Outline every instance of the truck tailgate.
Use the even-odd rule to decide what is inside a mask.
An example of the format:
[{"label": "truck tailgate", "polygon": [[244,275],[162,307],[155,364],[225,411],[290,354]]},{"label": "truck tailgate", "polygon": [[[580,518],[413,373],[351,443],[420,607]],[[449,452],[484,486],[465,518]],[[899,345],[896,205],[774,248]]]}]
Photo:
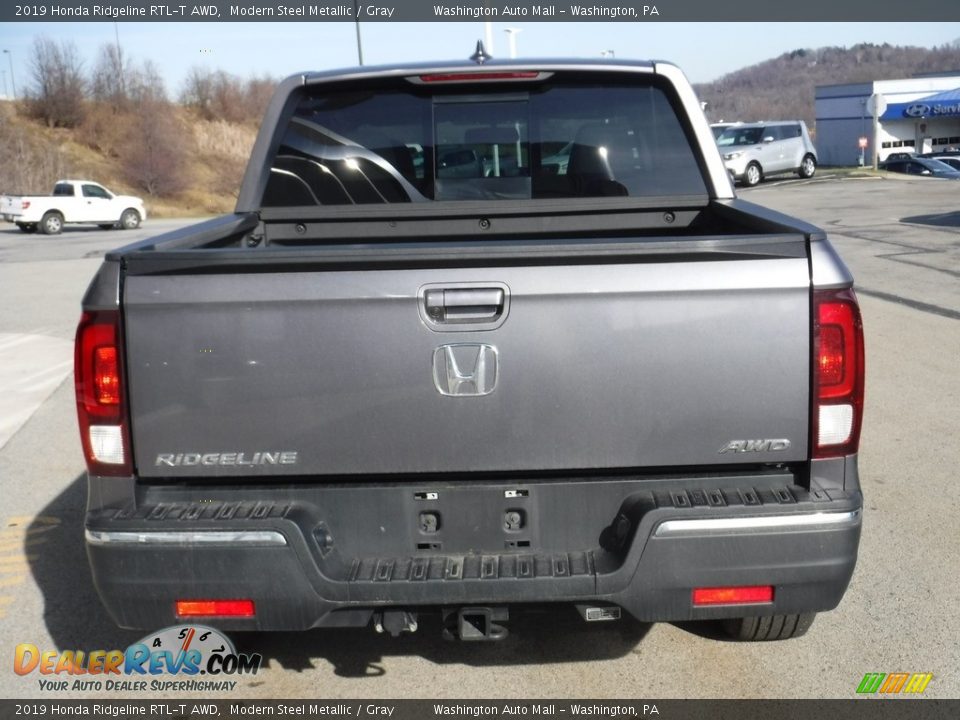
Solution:
[{"label": "truck tailgate", "polygon": [[[140,477],[297,476],[645,467],[800,460],[806,457],[809,413],[809,275],[806,257],[597,265],[131,276],[125,280],[124,305],[134,456]],[[504,307],[498,321],[474,326],[456,322],[447,327],[430,322],[425,306],[428,289],[501,289]]]},{"label": "truck tailgate", "polygon": [[9,216],[17,216],[22,214],[21,205],[21,198],[18,196],[9,196],[5,195],[0,197],[0,215]]}]

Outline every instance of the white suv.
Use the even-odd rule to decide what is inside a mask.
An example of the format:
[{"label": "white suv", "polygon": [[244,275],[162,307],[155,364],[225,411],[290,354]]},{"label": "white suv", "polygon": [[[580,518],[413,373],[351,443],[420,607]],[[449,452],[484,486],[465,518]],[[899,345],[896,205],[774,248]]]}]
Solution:
[{"label": "white suv", "polygon": [[809,178],[814,175],[817,165],[817,155],[804,121],[779,121],[775,122],[738,124],[725,129],[716,140],[727,168],[734,180],[741,181],[748,186],[755,186],[767,175],[796,172],[803,178]]}]

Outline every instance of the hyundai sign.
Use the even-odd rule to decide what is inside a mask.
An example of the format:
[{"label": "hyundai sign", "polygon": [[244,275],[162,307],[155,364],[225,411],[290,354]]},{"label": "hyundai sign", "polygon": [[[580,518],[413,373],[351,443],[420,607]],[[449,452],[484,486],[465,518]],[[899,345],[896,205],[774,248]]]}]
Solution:
[{"label": "hyundai sign", "polygon": [[906,118],[936,118],[940,117],[955,118],[960,118],[960,99],[954,99],[958,91],[951,91],[949,99],[938,100],[934,97],[923,98],[916,101],[905,103],[890,104],[880,118],[884,120],[892,120]]},{"label": "hyundai sign", "polygon": [[960,116],[960,103],[948,104],[934,104],[914,103],[906,107],[903,112],[905,116],[914,118],[946,116]]}]

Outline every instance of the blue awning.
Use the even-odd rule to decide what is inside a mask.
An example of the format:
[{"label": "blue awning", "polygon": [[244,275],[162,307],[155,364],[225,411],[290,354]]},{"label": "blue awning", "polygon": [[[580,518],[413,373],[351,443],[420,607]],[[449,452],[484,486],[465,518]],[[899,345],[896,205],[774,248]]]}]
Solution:
[{"label": "blue awning", "polygon": [[960,119],[960,87],[952,90],[945,91],[904,103],[893,103],[888,105],[884,113],[880,116],[880,120],[925,119],[931,119],[941,117],[955,118]]}]

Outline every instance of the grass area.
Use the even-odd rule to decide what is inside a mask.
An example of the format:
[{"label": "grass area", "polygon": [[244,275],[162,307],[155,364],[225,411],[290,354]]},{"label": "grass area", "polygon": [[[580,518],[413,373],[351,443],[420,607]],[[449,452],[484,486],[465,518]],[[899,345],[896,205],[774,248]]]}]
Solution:
[{"label": "grass area", "polygon": [[201,217],[229,213],[234,210],[236,197],[234,193],[217,194],[202,187],[192,187],[170,198],[163,198],[143,196],[150,216],[156,218],[178,218]]}]

